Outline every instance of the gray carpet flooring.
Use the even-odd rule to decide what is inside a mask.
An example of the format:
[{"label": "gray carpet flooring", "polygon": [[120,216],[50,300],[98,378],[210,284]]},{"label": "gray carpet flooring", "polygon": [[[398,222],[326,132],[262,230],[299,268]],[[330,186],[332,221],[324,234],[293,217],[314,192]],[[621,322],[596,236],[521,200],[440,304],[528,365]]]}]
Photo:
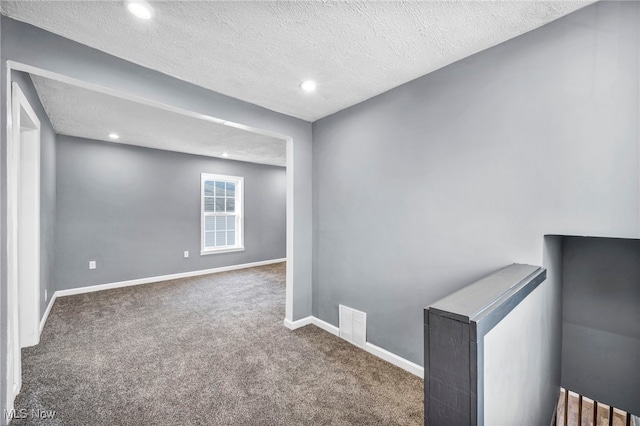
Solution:
[{"label": "gray carpet flooring", "polygon": [[312,325],[293,331],[284,328],[285,272],[284,263],[268,266],[60,298],[54,304],[39,345],[23,350],[23,388],[16,400],[16,409],[56,411],[54,419],[38,420],[31,416],[23,420],[15,420],[10,424],[99,425],[414,425],[423,423],[423,381]]}]

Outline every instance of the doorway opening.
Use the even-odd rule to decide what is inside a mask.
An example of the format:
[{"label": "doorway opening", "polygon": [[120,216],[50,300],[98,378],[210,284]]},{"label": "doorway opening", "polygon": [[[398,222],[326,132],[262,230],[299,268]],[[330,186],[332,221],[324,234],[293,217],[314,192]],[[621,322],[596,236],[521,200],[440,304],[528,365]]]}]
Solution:
[{"label": "doorway opening", "polygon": [[14,82],[11,86],[11,128],[9,134],[7,149],[8,249],[8,324],[7,407],[11,409],[15,397],[21,388],[21,348],[36,345],[39,341],[40,283],[40,121],[19,86]]}]

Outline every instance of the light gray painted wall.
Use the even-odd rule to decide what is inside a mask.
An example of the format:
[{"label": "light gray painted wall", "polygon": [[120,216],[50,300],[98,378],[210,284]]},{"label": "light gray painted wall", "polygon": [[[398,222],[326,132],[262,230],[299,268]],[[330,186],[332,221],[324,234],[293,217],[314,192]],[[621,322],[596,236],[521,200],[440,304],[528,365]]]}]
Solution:
[{"label": "light gray painted wall", "polygon": [[544,234],[636,236],[640,234],[639,187],[639,3],[602,1],[541,28],[456,63],[314,123],[313,127],[314,263],[313,315],[337,326],[339,303],[367,312],[368,341],[422,365],[422,308],[499,268],[512,263],[542,264]]},{"label": "light gray painted wall", "polygon": [[311,124],[307,122],[274,112],[243,101],[225,96],[136,65],[29,25],[2,16],[3,50],[4,58],[31,65],[144,98],[280,134],[293,137],[294,177],[294,214],[293,293],[294,305],[293,320],[308,316],[311,312],[311,251],[312,247],[311,182]]},{"label": "light gray painted wall", "polygon": [[547,270],[547,278],[484,337],[484,424],[493,425],[525,424],[530,425],[546,425],[551,424],[560,390],[562,343],[562,236],[544,236],[543,265]]},{"label": "light gray painted wall", "polygon": [[563,270],[563,333],[562,386],[586,396],[633,413],[640,413],[640,240],[596,238],[566,237],[564,243]]},{"label": "light gray painted wall", "polygon": [[41,297],[40,305],[41,309],[40,315],[42,316],[46,310],[48,301],[44,299],[45,289],[48,289],[49,299],[55,290],[54,279],[54,257],[55,243],[54,239],[55,221],[56,197],[56,135],[48,117],[41,104],[34,86],[29,75],[18,71],[12,71],[11,78],[13,82],[17,82],[41,122],[41,228],[41,259],[40,263]]},{"label": "light gray painted wall", "polygon": [[543,384],[548,406],[555,406],[559,396],[561,380],[562,350],[562,307],[563,285],[563,236],[544,236],[543,251],[543,267],[547,269],[547,278],[545,284],[551,288],[551,298],[548,303],[551,305],[550,316],[541,319],[549,324],[550,329],[547,339],[548,346],[540,349],[548,354],[549,364],[547,370],[547,381]]},{"label": "light gray painted wall", "polygon": [[545,280],[523,300],[502,320],[484,336],[484,425],[551,425],[558,397],[559,384],[553,367],[559,366],[560,354],[559,346],[553,346],[554,329],[560,329],[560,316],[555,314],[561,302],[553,282]]},{"label": "light gray painted wall", "polygon": [[543,265],[547,270],[547,278],[484,337],[484,425],[507,425],[512,424],[545,425],[551,424],[560,390],[562,345],[562,293],[563,240],[562,236],[544,236]]},{"label": "light gray painted wall", "polygon": [[[57,162],[57,203],[55,280],[58,290],[234,265],[286,257],[286,168],[206,157],[58,135]],[[244,177],[245,251],[200,256],[200,185],[202,172]],[[88,270],[89,260],[97,260],[97,270]],[[185,250],[191,252],[188,260],[182,256]]]}]

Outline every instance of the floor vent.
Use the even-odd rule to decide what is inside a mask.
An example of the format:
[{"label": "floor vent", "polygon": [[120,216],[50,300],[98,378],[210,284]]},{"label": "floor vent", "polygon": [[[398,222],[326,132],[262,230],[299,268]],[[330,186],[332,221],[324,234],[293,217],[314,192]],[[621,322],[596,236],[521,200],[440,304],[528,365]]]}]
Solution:
[{"label": "floor vent", "polygon": [[339,304],[339,323],[340,337],[341,337],[359,347],[364,348],[366,341],[366,313]]}]

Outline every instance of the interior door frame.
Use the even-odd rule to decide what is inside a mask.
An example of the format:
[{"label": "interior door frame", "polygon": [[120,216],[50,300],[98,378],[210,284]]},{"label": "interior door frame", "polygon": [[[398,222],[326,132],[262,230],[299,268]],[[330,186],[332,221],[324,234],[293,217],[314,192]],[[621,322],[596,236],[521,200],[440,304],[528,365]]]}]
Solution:
[{"label": "interior door frame", "polygon": [[13,410],[13,402],[21,387],[21,348],[39,343],[40,333],[39,321],[41,292],[40,279],[40,147],[41,131],[40,121],[18,84],[11,81],[11,73],[8,67],[7,72],[7,110],[7,155],[6,159],[7,175],[7,352],[7,370],[6,409]]},{"label": "interior door frame", "polygon": [[43,77],[82,88],[136,102],[168,111],[208,121],[283,140],[286,148],[286,273],[285,296],[285,325],[294,323],[294,294],[300,284],[295,280],[296,264],[294,257],[294,219],[296,214],[294,207],[294,167],[295,147],[294,138],[291,136],[219,118],[141,97],[102,86],[31,65],[7,59],[7,78],[10,82],[11,69]]},{"label": "interior door frame", "polygon": [[[11,71],[15,70],[51,79],[86,89],[95,91],[172,112],[216,123],[283,140],[286,148],[286,273],[285,296],[285,314],[284,325],[290,327],[294,322],[294,300],[299,284],[295,277],[297,270],[294,258],[294,220],[295,216],[294,201],[294,166],[295,148],[294,138],[291,136],[219,118],[171,105],[116,90],[31,65],[11,60],[6,60],[7,69],[6,94],[11,93]],[[7,137],[8,143],[12,138],[11,97],[7,95]],[[6,408],[12,408],[12,404],[7,404]]]},{"label": "interior door frame", "polygon": [[[294,207],[294,166],[295,148],[294,138],[291,136],[215,117],[131,94],[119,91],[35,66],[7,59],[7,74],[6,94],[11,93],[11,71],[15,70],[51,79],[86,89],[98,92],[184,115],[213,122],[259,134],[280,139],[284,141],[286,148],[286,273],[285,296],[285,314],[284,325],[290,327],[294,322],[294,301],[298,286],[304,284],[296,280],[295,274],[297,270],[294,258],[294,220],[296,213]],[[11,103],[10,96],[7,96],[7,140],[11,140]]]}]

